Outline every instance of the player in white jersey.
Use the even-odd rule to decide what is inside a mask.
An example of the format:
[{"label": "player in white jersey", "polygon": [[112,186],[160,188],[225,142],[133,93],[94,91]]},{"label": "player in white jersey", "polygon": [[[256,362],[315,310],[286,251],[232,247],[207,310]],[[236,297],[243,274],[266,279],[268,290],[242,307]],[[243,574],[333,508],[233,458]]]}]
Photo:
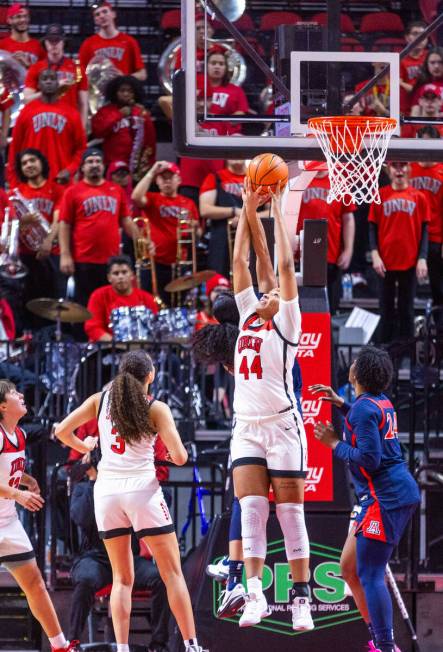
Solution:
[{"label": "player in white jersey", "polygon": [[[256,212],[263,199],[259,189],[254,193],[248,180],[245,184],[244,203],[236,234],[233,261],[234,291],[240,315],[239,332],[235,354],[235,386],[234,399],[235,421],[231,449],[234,484],[241,506],[242,538],[249,598],[239,622],[241,628],[257,624],[270,613],[262,588],[262,574],[266,552],[266,525],[269,513],[268,490],[271,481],[276,505],[276,511],[283,533],[287,558],[291,570],[293,585],[291,594],[293,627],[297,632],[314,628],[308,598],[309,556],[309,542],[304,519],[304,481],[307,471],[307,453],[306,436],[293,389],[292,370],[301,329],[301,318],[292,251],[281,213],[279,192],[271,198],[279,281],[279,287],[270,287],[259,301],[253,289],[249,265],[251,238],[255,249],[260,256],[266,239]],[[275,282],[270,275],[269,282]]]},{"label": "player in white jersey", "polygon": [[196,639],[194,619],[188,590],[182,573],[177,539],[171,518],[155,473],[154,460],[154,444],[156,436],[160,436],[167,448],[171,462],[182,466],[187,460],[187,453],[182,443],[170,410],[167,404],[149,397],[149,387],[154,380],[155,372],[151,358],[144,350],[127,352],[120,363],[119,372],[109,389],[91,396],[56,427],[55,434],[63,442],[81,453],[85,452],[91,438],[86,438],[83,442],[73,434],[74,430],[94,417],[98,419],[101,458],[94,490],[95,515],[100,536],[103,540],[111,563],[113,580],[110,603],[115,634],[119,652],[129,652],[128,644],[132,589],[134,581],[133,559],[131,549],[131,530],[146,543],[152,553],[166,587],[170,607],[175,617],[188,652],[203,652]]},{"label": "player in white jersey", "polygon": [[[25,455],[26,433],[17,425],[27,411],[23,395],[17,391],[15,386],[12,382],[2,379],[0,383],[0,563],[6,567],[25,594],[32,614],[40,624],[49,639],[53,652],[77,650],[78,641],[67,642],[63,633],[40,571],[37,565],[32,545],[18,517],[15,502],[32,512],[39,511],[44,503],[37,481],[25,472]],[[19,487],[26,487],[25,491]]]}]

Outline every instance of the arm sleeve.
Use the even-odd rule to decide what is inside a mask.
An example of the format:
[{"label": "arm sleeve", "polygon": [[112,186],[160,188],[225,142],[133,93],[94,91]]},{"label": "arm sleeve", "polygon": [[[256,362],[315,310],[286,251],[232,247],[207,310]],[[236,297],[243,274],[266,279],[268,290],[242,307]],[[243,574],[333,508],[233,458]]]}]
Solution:
[{"label": "arm sleeve", "polygon": [[148,292],[144,291],[142,291],[143,293],[143,297],[144,305],[151,310],[154,314],[158,314],[158,306],[154,299],[153,295]]},{"label": "arm sleeve", "polygon": [[78,170],[80,166],[81,157],[86,148],[86,137],[85,130],[81,122],[80,115],[76,112],[74,120],[73,131],[74,135],[73,152],[72,157],[72,161],[67,167],[72,177]]},{"label": "arm sleeve", "polygon": [[89,341],[97,341],[103,335],[110,332],[108,328],[108,316],[106,313],[106,304],[102,293],[95,291],[91,295],[88,302],[87,309],[92,313],[92,318],[86,321],[84,325],[84,329]]},{"label": "arm sleeve", "polygon": [[74,207],[72,195],[70,187],[65,192],[61,201],[60,206],[59,221],[64,222],[71,224],[74,222]]},{"label": "arm sleeve", "polygon": [[92,118],[91,123],[91,127],[93,135],[98,138],[107,138],[112,132],[113,126],[122,118],[122,114],[118,108],[114,105],[106,105],[98,110],[96,114]]},{"label": "arm sleeve", "polygon": [[24,84],[25,88],[30,88],[34,90],[38,90],[38,75],[35,63],[34,65],[30,66],[30,67],[27,72]]},{"label": "arm sleeve", "polygon": [[343,415],[346,416],[348,413],[351,407],[351,405],[346,402],[344,402],[342,406],[339,408],[338,408]]},{"label": "arm sleeve", "polygon": [[427,259],[428,253],[428,245],[429,241],[428,232],[428,224],[424,221],[422,225],[421,237],[419,245],[418,259]]},{"label": "arm sleeve", "polygon": [[274,323],[282,337],[291,344],[297,344],[299,339],[301,328],[301,315],[298,296],[289,301],[284,301],[280,299],[278,312],[274,318]]},{"label": "arm sleeve", "polygon": [[142,58],[140,46],[138,42],[134,37],[132,40],[132,45],[134,65],[134,72],[136,72],[141,69],[145,67],[145,65]]},{"label": "arm sleeve", "polygon": [[254,313],[258,300],[258,299],[251,285],[235,295],[236,302],[239,312],[239,324],[242,325],[245,319]]},{"label": "arm sleeve", "polygon": [[91,58],[91,56],[89,50],[89,45],[88,38],[81,46],[79,52],[79,57],[80,63],[83,69],[86,70],[86,68]]},{"label": "arm sleeve", "polygon": [[367,406],[368,401],[360,403],[359,407],[354,407],[351,424],[353,433],[356,435],[356,447],[352,447],[347,443],[343,441],[339,442],[334,450],[334,455],[340,459],[347,462],[351,462],[361,467],[366,471],[370,473],[374,471],[380,466],[381,458],[381,446],[379,426],[380,410],[375,406]]},{"label": "arm sleeve", "polygon": [[241,87],[237,87],[238,89],[238,105],[236,108],[237,111],[241,111],[245,113],[249,112],[249,106],[247,98],[245,93]]},{"label": "arm sleeve", "polygon": [[119,221],[120,223],[126,218],[131,216],[131,212],[126,195],[122,188],[121,189],[121,193],[119,211]]},{"label": "arm sleeve", "polygon": [[216,188],[215,174],[211,173],[206,176],[201,185],[200,188],[199,194],[201,195],[206,192],[211,190],[215,190]]},{"label": "arm sleeve", "polygon": [[378,228],[376,224],[372,222],[369,222],[369,240],[370,250],[378,250]]},{"label": "arm sleeve", "polygon": [[149,165],[151,166],[155,163],[156,157],[156,145],[157,139],[155,127],[149,112],[146,112],[144,119],[144,148],[149,151]]}]

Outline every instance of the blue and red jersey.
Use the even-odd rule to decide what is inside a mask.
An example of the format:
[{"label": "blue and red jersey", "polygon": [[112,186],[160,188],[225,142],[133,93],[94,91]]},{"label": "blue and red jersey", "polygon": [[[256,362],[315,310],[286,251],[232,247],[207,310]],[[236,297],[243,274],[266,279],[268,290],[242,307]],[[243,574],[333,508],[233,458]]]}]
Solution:
[{"label": "blue and red jersey", "polygon": [[383,394],[377,395],[362,393],[351,406],[344,404],[341,409],[345,416],[343,435],[343,441],[339,442],[334,451],[335,456],[348,463],[352,475],[354,487],[360,504],[364,507],[377,503],[383,508],[388,510],[416,503],[420,498],[417,484],[408,469],[403,457],[397,434],[396,414],[391,401]]}]

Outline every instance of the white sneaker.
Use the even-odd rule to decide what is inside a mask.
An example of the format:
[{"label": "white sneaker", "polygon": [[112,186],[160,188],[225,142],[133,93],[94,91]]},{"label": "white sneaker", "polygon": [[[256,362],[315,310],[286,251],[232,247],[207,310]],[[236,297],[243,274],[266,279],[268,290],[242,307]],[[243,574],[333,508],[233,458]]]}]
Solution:
[{"label": "white sneaker", "polygon": [[295,597],[292,603],[292,619],[293,629],[297,631],[308,631],[314,629],[314,623],[312,619],[309,601],[307,597]]},{"label": "white sneaker", "polygon": [[214,579],[219,582],[224,582],[228,579],[229,573],[229,557],[225,556],[215,564],[211,564],[207,565],[206,570],[206,574]]},{"label": "white sneaker", "polygon": [[246,594],[246,602],[244,610],[239,622],[239,627],[248,627],[259,624],[262,619],[272,614],[269,608],[264,594],[257,598],[254,593]]},{"label": "white sneaker", "polygon": [[246,592],[243,584],[239,583],[230,591],[226,589],[221,595],[221,602],[216,613],[218,618],[227,618],[234,615],[245,605],[246,599]]}]

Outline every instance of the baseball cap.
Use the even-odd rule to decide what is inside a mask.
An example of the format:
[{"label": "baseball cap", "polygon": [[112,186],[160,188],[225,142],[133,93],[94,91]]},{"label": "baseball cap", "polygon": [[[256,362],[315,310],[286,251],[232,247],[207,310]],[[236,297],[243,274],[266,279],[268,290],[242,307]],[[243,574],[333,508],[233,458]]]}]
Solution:
[{"label": "baseball cap", "polygon": [[105,6],[111,9],[113,9],[113,7],[109,1],[107,0],[91,0],[93,1],[89,4],[90,8],[93,12],[99,8]]},{"label": "baseball cap", "polygon": [[176,164],[172,162],[168,162],[167,166],[166,166],[159,172],[158,172],[156,176],[158,176],[166,172],[173,172],[171,173],[176,174],[180,175],[181,174],[180,169]]},{"label": "baseball cap", "polygon": [[209,297],[211,293],[215,288],[219,287],[223,287],[229,290],[230,286],[230,282],[227,278],[220,274],[216,274],[206,282],[206,295]]},{"label": "baseball cap", "polygon": [[81,165],[83,164],[88,157],[95,156],[100,156],[103,161],[104,157],[102,150],[98,148],[94,147],[89,147],[91,148],[86,149],[83,154],[81,160]]},{"label": "baseball cap", "polygon": [[28,12],[28,11],[27,7],[19,3],[13,3],[7,10],[6,17],[7,19],[15,16],[21,12],[24,11]]},{"label": "baseball cap", "polygon": [[112,175],[114,173],[119,170],[126,169],[129,173],[129,165],[124,161],[118,160],[120,161],[112,161],[109,166],[108,169],[108,175]]},{"label": "baseball cap", "polygon": [[58,42],[67,39],[62,25],[54,23],[55,24],[49,24],[46,29],[45,33],[42,40],[54,41],[52,42]]},{"label": "baseball cap", "polygon": [[420,89],[419,94],[419,98],[421,98],[425,96],[426,95],[433,95],[438,97],[442,96],[441,95],[439,87],[434,84],[426,84]]}]

